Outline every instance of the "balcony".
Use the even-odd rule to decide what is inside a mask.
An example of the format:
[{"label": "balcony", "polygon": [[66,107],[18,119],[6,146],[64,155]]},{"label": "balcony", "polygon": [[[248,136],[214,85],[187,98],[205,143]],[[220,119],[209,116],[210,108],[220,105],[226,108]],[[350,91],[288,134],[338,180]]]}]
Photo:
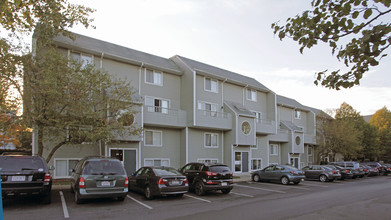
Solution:
[{"label": "balcony", "polygon": [[196,127],[210,128],[212,129],[231,130],[232,128],[232,116],[230,113],[222,112],[211,111],[205,110],[201,110],[197,109],[196,112],[196,124],[195,122]]},{"label": "balcony", "polygon": [[304,143],[307,144],[316,144],[316,136],[308,134],[304,134]]},{"label": "balcony", "polygon": [[186,127],[187,118],[186,113],[185,111],[178,109],[173,109],[160,107],[150,106],[144,106],[143,115],[144,113],[144,125],[163,127],[182,128]]},{"label": "balcony", "polygon": [[268,120],[256,119],[256,132],[260,134],[275,134],[276,132],[276,122],[272,120]]},{"label": "balcony", "polygon": [[271,135],[270,138],[271,141],[286,142],[292,141],[291,140],[291,132],[289,130],[285,129],[278,129],[277,134]]}]

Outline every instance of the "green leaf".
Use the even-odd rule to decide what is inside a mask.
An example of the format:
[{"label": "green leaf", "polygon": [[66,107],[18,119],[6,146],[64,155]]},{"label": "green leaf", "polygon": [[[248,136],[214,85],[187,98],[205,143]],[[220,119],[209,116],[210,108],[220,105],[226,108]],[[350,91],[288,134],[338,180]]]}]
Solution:
[{"label": "green leaf", "polygon": [[355,19],[358,17],[359,13],[360,12],[356,11],[352,14],[352,18]]},{"label": "green leaf", "polygon": [[366,10],[364,14],[364,18],[367,19],[372,15],[372,8],[371,10],[370,8]]}]

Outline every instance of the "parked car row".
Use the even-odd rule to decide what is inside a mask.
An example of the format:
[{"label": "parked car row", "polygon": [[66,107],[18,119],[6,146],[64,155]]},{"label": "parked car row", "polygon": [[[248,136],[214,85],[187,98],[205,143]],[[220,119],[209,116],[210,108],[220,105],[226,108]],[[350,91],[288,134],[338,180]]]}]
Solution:
[{"label": "parked car row", "polygon": [[391,165],[387,164],[382,164],[375,162],[360,163],[351,161],[345,161],[341,162],[332,162],[327,165],[313,165],[305,166],[300,170],[295,167],[288,165],[271,165],[263,169],[252,172],[251,177],[254,182],[269,181],[279,182],[285,185],[290,183],[297,184],[305,180],[318,180],[321,182],[333,182],[334,180],[354,179],[358,177],[361,178],[365,176],[373,176],[380,175],[380,172],[387,176],[391,171]]}]

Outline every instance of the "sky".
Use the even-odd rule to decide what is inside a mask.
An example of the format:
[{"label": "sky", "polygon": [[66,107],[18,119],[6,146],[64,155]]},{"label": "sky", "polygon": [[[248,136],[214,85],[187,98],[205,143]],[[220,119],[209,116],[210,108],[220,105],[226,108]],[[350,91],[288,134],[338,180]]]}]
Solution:
[{"label": "sky", "polygon": [[114,1],[92,0],[70,0],[70,2],[80,4],[97,10],[92,14],[94,29],[75,26],[71,31],[105,41],[166,58],[179,55],[234,72],[251,77],[255,79],[279,95],[294,99],[304,105],[326,111],[339,108],[344,101],[363,115],[369,115],[386,106],[390,111],[391,107],[391,56],[383,58],[380,65],[366,73],[358,86],[337,91],[317,86],[313,83],[316,72],[326,70],[332,71],[346,68],[332,54],[327,44],[320,44],[310,49],[306,49],[300,55],[298,43],[288,38],[281,41],[274,35],[270,25],[278,20],[282,26],[288,17],[292,17],[306,10],[311,9],[311,1],[295,0],[118,0]]}]

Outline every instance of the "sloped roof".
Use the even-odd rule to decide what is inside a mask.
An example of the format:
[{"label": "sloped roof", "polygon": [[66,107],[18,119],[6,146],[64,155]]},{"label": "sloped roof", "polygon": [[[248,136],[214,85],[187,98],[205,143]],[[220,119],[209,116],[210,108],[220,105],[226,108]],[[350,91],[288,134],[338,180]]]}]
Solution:
[{"label": "sloped roof", "polygon": [[303,128],[300,127],[294,124],[293,122],[289,121],[281,121],[281,124],[288,129],[292,131],[303,132]]},{"label": "sloped roof", "polygon": [[307,106],[304,106],[307,108],[314,113],[315,113],[316,116],[324,117],[329,119],[333,119],[332,117],[323,111],[322,110]]},{"label": "sloped roof", "polygon": [[213,66],[203,63],[187,58],[178,55],[174,56],[177,57],[187,64],[194,71],[198,72],[218,78],[222,80],[228,79],[226,80],[236,84],[240,84],[244,86],[248,86],[252,88],[260,90],[261,91],[270,92],[272,91],[256,80],[252,78],[236,73],[226,70]]},{"label": "sloped roof", "polygon": [[56,45],[85,52],[91,53],[99,57],[103,55],[104,57],[113,59],[138,65],[142,65],[164,71],[180,75],[183,73],[176,64],[172,60],[143,52],[139,51],[115,44],[93,38],[78,34],[74,33],[75,40],[70,39],[69,37],[63,36],[58,36],[53,40]]},{"label": "sloped roof", "polygon": [[296,101],[296,100],[279,95],[277,95],[277,104],[282,106],[286,106],[291,108],[298,109],[306,111],[311,111],[303,105]]},{"label": "sloped roof", "polygon": [[244,106],[242,104],[233,102],[225,101],[223,102],[233,111],[237,114],[243,116],[252,117],[256,118],[255,117],[254,113],[253,113],[248,109]]}]

